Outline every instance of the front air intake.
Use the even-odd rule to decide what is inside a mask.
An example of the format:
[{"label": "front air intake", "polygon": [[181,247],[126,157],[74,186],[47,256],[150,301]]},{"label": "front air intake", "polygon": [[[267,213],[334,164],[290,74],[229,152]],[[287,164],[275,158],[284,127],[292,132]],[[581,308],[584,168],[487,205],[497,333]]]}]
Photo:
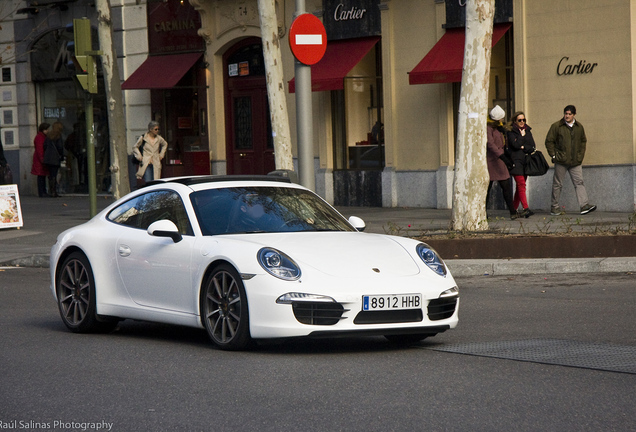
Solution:
[{"label": "front air intake", "polygon": [[454,313],[456,309],[457,304],[459,297],[455,295],[454,297],[444,298],[435,299],[430,301],[428,305],[428,314],[429,320],[433,321],[446,319],[451,317]]},{"label": "front air intake", "polygon": [[344,307],[340,303],[326,302],[292,302],[292,309],[295,317],[300,323],[310,325],[334,325],[338,323],[345,311]]}]

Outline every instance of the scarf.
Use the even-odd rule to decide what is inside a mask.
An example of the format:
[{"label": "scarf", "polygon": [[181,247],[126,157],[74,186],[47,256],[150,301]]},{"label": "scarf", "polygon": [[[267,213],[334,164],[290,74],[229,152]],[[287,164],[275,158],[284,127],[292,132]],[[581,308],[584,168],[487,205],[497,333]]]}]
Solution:
[{"label": "scarf", "polygon": [[525,121],[523,126],[519,126],[519,125],[516,121],[513,126],[519,130],[525,130],[527,127],[527,123],[526,125]]}]

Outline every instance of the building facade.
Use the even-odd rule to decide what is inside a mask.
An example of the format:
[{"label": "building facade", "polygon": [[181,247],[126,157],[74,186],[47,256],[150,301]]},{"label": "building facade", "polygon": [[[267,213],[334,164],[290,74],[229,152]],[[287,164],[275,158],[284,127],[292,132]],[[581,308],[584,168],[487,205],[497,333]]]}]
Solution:
[{"label": "building facade", "polygon": [[[312,68],[312,91],[314,160],[316,191],[335,205],[395,206],[451,208],[455,139],[463,53],[464,0],[306,0],[306,10],[323,20],[328,40],[326,56]],[[557,5],[547,1],[497,0],[493,38],[489,106],[501,105],[509,116],[515,111],[525,111],[539,149],[545,151],[544,139],[550,125],[561,118],[566,104],[577,106],[577,119],[585,126],[588,142],[583,172],[590,200],[602,210],[632,212],[636,203],[636,139],[633,115],[635,80],[634,65],[634,5],[629,0],[567,2]],[[138,85],[125,91],[129,147],[151,119],[159,119],[173,150],[168,162],[175,174],[262,174],[273,170],[273,143],[269,118],[257,0],[190,0],[190,5],[199,15],[188,28],[190,42],[200,37],[200,44],[182,44],[179,51],[163,52],[148,42],[157,25],[153,20],[154,1],[112,1],[121,74],[125,90],[148,59],[159,56],[190,55],[172,64],[189,66],[173,87],[151,88]],[[57,108],[38,95],[43,84],[33,80],[33,57],[2,68],[0,109],[14,113],[3,115],[2,133],[6,153],[19,152],[21,189],[35,191],[28,174],[32,141],[38,122],[45,119],[44,108]],[[279,0],[275,2],[293,146],[296,157],[296,133],[294,59],[288,44],[289,28],[296,14],[294,1]],[[528,179],[530,207],[549,210],[552,173]],[[15,47],[24,36],[27,14],[12,21]],[[569,211],[578,208],[571,184],[565,184],[562,203]],[[67,13],[85,2],[69,2]],[[6,44],[8,31],[3,26],[1,44]],[[146,71],[143,82],[153,76]]]}]

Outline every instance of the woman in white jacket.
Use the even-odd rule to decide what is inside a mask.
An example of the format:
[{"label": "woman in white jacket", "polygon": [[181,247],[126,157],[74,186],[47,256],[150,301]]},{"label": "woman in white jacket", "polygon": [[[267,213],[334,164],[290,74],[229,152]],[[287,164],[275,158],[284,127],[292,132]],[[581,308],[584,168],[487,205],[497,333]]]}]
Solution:
[{"label": "woman in white jacket", "polygon": [[147,182],[152,180],[161,178],[161,171],[162,167],[161,162],[167,152],[168,144],[159,134],[159,123],[155,121],[151,121],[148,126],[148,132],[141,136],[133,148],[133,155],[139,162],[139,168],[136,174],[137,179],[143,179]]}]

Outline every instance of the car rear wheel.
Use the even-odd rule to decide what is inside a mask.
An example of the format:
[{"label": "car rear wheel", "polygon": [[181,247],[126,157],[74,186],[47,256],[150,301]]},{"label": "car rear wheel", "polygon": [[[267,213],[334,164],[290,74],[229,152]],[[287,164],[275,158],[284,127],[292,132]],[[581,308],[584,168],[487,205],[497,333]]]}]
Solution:
[{"label": "car rear wheel", "polygon": [[98,332],[105,332],[114,329],[117,324],[117,320],[100,319],[96,313],[95,282],[91,266],[85,255],[79,252],[74,252],[65,259],[56,277],[56,290],[58,305],[61,317],[64,323],[71,331],[79,333]]},{"label": "car rear wheel", "polygon": [[250,347],[252,342],[249,330],[249,317],[247,300],[243,283],[238,273],[232,266],[224,264],[214,269],[205,280],[202,291],[202,315],[205,327],[214,344],[223,350],[242,350]]}]

